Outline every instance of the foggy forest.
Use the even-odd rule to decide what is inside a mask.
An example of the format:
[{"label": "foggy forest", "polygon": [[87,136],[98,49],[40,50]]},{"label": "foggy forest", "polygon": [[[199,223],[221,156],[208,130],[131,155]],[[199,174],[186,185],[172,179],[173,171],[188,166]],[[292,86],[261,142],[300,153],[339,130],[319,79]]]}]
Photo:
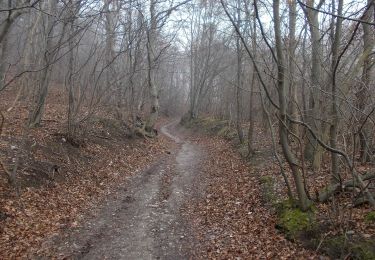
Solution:
[{"label": "foggy forest", "polygon": [[0,0],[0,259],[375,259],[375,0]]}]

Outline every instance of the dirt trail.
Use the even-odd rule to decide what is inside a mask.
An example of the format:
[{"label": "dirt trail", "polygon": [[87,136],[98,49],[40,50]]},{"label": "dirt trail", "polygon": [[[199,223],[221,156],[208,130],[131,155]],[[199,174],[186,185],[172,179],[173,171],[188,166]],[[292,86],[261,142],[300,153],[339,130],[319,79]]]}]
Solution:
[{"label": "dirt trail", "polygon": [[101,206],[95,217],[85,221],[84,226],[73,232],[66,239],[62,239],[54,246],[57,256],[63,258],[86,259],[189,259],[189,251],[185,245],[191,244],[189,232],[185,227],[180,216],[180,207],[197,193],[197,175],[203,153],[198,146],[182,140],[182,137],[178,135],[176,130],[177,120],[161,128],[161,132],[176,142],[176,146],[169,155],[157,162],[147,170],[130,178],[128,182],[122,185],[114,196],[108,200],[106,204]]}]

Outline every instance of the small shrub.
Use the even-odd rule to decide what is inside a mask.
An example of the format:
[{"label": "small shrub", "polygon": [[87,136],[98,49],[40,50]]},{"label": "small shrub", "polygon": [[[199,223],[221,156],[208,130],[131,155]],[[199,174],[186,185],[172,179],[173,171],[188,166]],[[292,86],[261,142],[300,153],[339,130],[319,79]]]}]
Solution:
[{"label": "small shrub", "polygon": [[367,240],[363,240],[357,237],[353,238],[346,237],[342,235],[326,238],[322,246],[322,252],[335,259],[342,257],[344,255],[350,256],[350,259],[362,259],[366,260],[375,259],[375,246],[373,241]]},{"label": "small shrub", "polygon": [[370,223],[375,223],[375,211],[370,211],[372,212],[367,213],[364,219],[365,219],[365,222]]},{"label": "small shrub", "polygon": [[372,243],[368,241],[364,241],[353,244],[351,247],[351,251],[353,259],[373,260],[374,258],[375,260],[375,250],[373,241]]}]

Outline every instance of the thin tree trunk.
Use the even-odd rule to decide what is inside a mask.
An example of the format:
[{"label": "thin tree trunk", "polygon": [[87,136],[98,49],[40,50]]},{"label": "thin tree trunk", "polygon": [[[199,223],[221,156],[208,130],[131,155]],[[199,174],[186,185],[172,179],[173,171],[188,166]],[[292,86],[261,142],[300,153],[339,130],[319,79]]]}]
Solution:
[{"label": "thin tree trunk", "polygon": [[8,35],[12,25],[17,19],[19,16],[23,14],[24,10],[15,8],[12,11],[12,2],[8,0],[8,7],[10,10],[7,14],[7,18],[1,23],[0,28],[0,91],[4,90],[5,84],[5,79],[6,65],[5,61],[7,52],[8,44]]},{"label": "thin tree trunk", "polygon": [[[321,55],[322,49],[320,41],[321,37],[319,27],[318,11],[310,9],[306,9],[305,11],[310,30],[311,38],[311,83],[311,90],[309,94],[308,111],[306,120],[313,128],[315,130],[324,129],[315,119],[319,116],[319,109],[320,105],[316,103],[320,101],[318,95],[318,90],[320,86],[320,82],[322,70],[320,62]],[[314,170],[318,170],[320,166],[323,149],[321,149],[314,138],[309,134],[307,134],[307,140],[304,151],[306,159],[310,160],[312,164]],[[309,0],[308,3],[309,6],[314,6],[314,0]]]},{"label": "thin tree trunk", "polygon": [[158,117],[159,113],[159,102],[158,89],[155,82],[155,59],[154,54],[155,50],[157,27],[156,7],[156,0],[150,0],[150,27],[148,31],[147,44],[147,59],[148,65],[147,80],[150,93],[151,103],[151,109],[149,117],[146,123],[145,130],[151,133],[153,129]]},{"label": "thin tree trunk", "polygon": [[[363,64],[362,75],[361,77],[362,81],[359,90],[356,94],[357,101],[356,104],[357,109],[361,112],[364,112],[368,102],[370,82],[371,68],[371,53],[374,47],[374,43],[375,43],[371,25],[363,23],[362,25],[363,29]],[[360,159],[363,164],[369,160],[369,146],[368,137],[370,136],[368,126],[365,124],[361,129],[359,133],[360,145]],[[368,9],[364,16],[364,20],[371,22],[374,18],[374,0],[367,0]],[[360,126],[365,119],[362,113],[359,117],[360,121]]]},{"label": "thin tree trunk", "polygon": [[[254,155],[253,138],[254,129],[255,121],[253,107],[254,99],[253,101],[254,91],[254,87],[257,81],[258,74],[254,67],[253,68],[251,82],[250,86],[250,90],[249,111],[249,118],[248,139],[248,156]],[[252,24],[252,47],[254,55],[254,59],[258,58],[257,57],[257,45],[256,41],[257,37],[256,22],[256,18],[254,14]],[[246,15],[247,20],[249,20],[251,15],[247,11]],[[247,5],[246,7],[245,6],[246,10],[248,9]],[[262,106],[264,102],[262,99]],[[266,112],[266,111],[262,109],[262,111]],[[268,119],[268,114],[267,117]]]},{"label": "thin tree trunk", "polygon": [[273,3],[274,25],[277,59],[277,65],[278,71],[277,75],[279,103],[279,108],[280,120],[283,122],[279,122],[279,132],[280,140],[283,152],[286,159],[292,171],[294,179],[299,200],[299,205],[302,210],[308,210],[311,203],[308,198],[305,190],[303,177],[297,161],[291,150],[290,146],[288,142],[288,133],[286,128],[287,110],[285,87],[285,72],[284,55],[282,49],[281,31],[280,10],[280,0],[274,0]]},{"label": "thin tree trunk", "polygon": [[[288,67],[289,71],[288,76],[289,89],[290,99],[290,114],[293,118],[298,119],[297,102],[298,102],[297,95],[297,89],[295,83],[294,77],[295,69],[295,60],[296,38],[295,40],[296,22],[297,15],[296,8],[296,1],[288,1],[289,7],[289,39],[288,44],[289,42],[288,51]],[[298,136],[298,125],[292,123],[291,130],[294,134]]]},{"label": "thin tree trunk", "polygon": [[68,118],[67,125],[68,139],[72,140],[74,138],[76,127],[76,120],[75,115],[77,114],[76,99],[74,94],[75,84],[74,74],[75,56],[75,49],[76,51],[75,42],[75,18],[80,9],[80,4],[81,6],[80,0],[77,1],[73,0],[69,0],[69,25],[68,42],[68,46],[70,51],[69,55],[68,66],[67,86],[68,90]]},{"label": "thin tree trunk", "polygon": [[[54,16],[48,15],[46,17],[46,29],[44,37],[45,37],[45,51],[43,57],[43,64],[44,68],[41,72],[39,87],[37,93],[35,100],[35,104],[34,108],[30,114],[29,121],[29,127],[35,127],[40,125],[44,110],[45,101],[48,93],[48,89],[52,68],[52,62],[60,47],[61,42],[64,34],[65,26],[64,26],[62,34],[56,46],[53,45],[53,33],[55,24],[55,20]],[[48,6],[47,9],[50,14],[54,14],[57,6],[57,0],[49,0],[47,3]]]},{"label": "thin tree trunk", "polygon": [[[237,77],[236,98],[236,125],[238,137],[241,144],[244,143],[244,136],[242,126],[242,95],[241,91],[242,85],[242,60],[241,45],[239,36],[237,36],[236,39],[237,62]],[[241,1],[237,0],[237,26],[240,31],[241,25],[241,18],[240,14],[241,12],[240,7]]]},{"label": "thin tree trunk", "polygon": [[[342,18],[337,18],[332,49],[332,59],[331,70],[332,88],[331,92],[332,100],[332,120],[330,128],[330,145],[333,149],[337,149],[337,132],[339,121],[338,106],[337,97],[338,93],[336,83],[336,73],[339,60],[338,59],[341,34],[342,26]],[[341,182],[341,178],[339,172],[338,157],[337,153],[331,153],[331,159],[332,181],[335,183]],[[338,16],[342,15],[343,4],[343,0],[339,0],[338,7]],[[334,0],[333,1],[333,7],[334,5]]]}]

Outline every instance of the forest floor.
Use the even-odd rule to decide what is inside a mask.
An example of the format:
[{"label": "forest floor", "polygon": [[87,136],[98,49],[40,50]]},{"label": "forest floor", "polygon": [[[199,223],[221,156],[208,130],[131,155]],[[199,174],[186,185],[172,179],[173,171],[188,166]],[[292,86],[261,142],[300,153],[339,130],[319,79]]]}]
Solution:
[{"label": "forest floor", "polygon": [[182,205],[201,193],[202,186],[199,180],[199,172],[203,158],[202,150],[199,145],[182,141],[181,135],[177,135],[175,129],[179,121],[174,121],[160,128],[161,133],[171,138],[175,142],[170,148],[169,155],[164,156],[143,171],[131,177],[124,183],[119,185],[114,193],[104,203],[95,209],[95,213],[83,221],[81,227],[73,229],[52,240],[45,250],[48,256],[57,256],[62,258],[85,259],[188,259],[191,251],[192,237],[186,222],[181,218],[180,209]]},{"label": "forest floor", "polygon": [[[45,245],[55,237],[67,230],[80,226],[90,212],[94,213],[96,208],[104,203],[116,190],[120,183],[126,186],[127,179],[143,171],[150,165],[169,153],[169,149],[174,142],[162,135],[158,138],[151,139],[133,138],[128,137],[127,127],[118,123],[114,118],[110,110],[102,106],[99,113],[83,126],[73,143],[68,141],[65,135],[66,131],[66,115],[67,110],[65,97],[58,88],[53,88],[48,95],[45,114],[41,127],[28,130],[24,127],[28,117],[28,101],[17,102],[15,107],[9,110],[13,103],[16,93],[10,89],[2,92],[0,108],[5,118],[0,141],[0,157],[2,164],[0,171],[0,259],[29,259],[44,252]],[[14,181],[10,185],[6,172],[14,175]],[[17,173],[13,174],[13,169],[17,165]]]},{"label": "forest floor", "polygon": [[[187,205],[188,213],[198,244],[195,253],[198,258],[231,259],[250,259],[254,258],[283,259],[375,259],[375,223],[374,210],[368,205],[353,207],[353,193],[349,192],[339,193],[326,203],[316,203],[310,213],[304,213],[289,204],[285,183],[280,171],[280,166],[274,156],[272,143],[266,130],[262,126],[255,125],[253,145],[256,153],[248,157],[247,143],[240,144],[234,127],[228,121],[205,117],[188,123],[184,126],[197,132],[190,139],[206,148],[207,159],[201,171],[206,184],[205,197]],[[325,156],[322,169],[314,173],[307,168],[304,175],[309,195],[314,201],[316,192],[330,184],[329,156]],[[371,172],[373,165],[368,164],[358,167],[361,173]],[[289,180],[294,181],[285,161],[281,163]],[[345,180],[351,177],[343,169],[342,176]],[[371,181],[367,183],[369,187],[375,183]],[[282,154],[278,147],[277,153]]]},{"label": "forest floor", "polygon": [[269,146],[265,145],[265,140],[259,135],[255,142],[262,145],[257,155],[250,161],[243,158],[232,142],[222,137],[195,133],[189,140],[204,147],[206,158],[201,170],[201,183],[205,183],[205,192],[200,198],[184,205],[184,216],[188,219],[193,231],[195,241],[197,245],[192,253],[194,258],[201,259],[325,259],[315,252],[303,248],[300,244],[291,242],[285,238],[284,234],[275,227],[277,220],[275,212],[267,205],[260,180],[263,169],[269,173],[269,169],[275,167]]},{"label": "forest floor", "polygon": [[231,146],[223,140],[196,135],[178,126],[178,121],[174,121],[160,128],[161,133],[175,142],[170,145],[169,153],[155,162],[145,170],[127,179],[125,183],[120,184],[104,203],[95,208],[77,227],[72,228],[45,242],[42,249],[33,257],[52,257],[74,259],[207,259],[219,258],[223,259],[274,258],[317,258],[317,254],[300,248],[300,246],[286,240],[282,234],[275,229],[275,218],[264,205],[257,177],[248,172],[246,164]]},{"label": "forest floor", "polygon": [[[90,127],[75,144],[67,142],[64,135],[64,115],[66,110],[58,93],[51,92],[43,126],[25,133],[21,126],[27,118],[27,107],[20,105],[4,113],[6,120],[0,142],[1,160],[9,173],[14,165],[19,164],[14,185],[8,185],[4,169],[0,169],[0,259],[211,259],[325,259],[315,248],[305,249],[299,241],[290,242],[277,227],[277,215],[267,197],[285,198],[285,188],[272,152],[270,141],[258,127],[255,132],[255,146],[258,150],[251,160],[245,160],[233,143],[220,136],[212,136],[178,125],[179,120],[164,119],[159,122],[159,136],[153,139],[129,138],[125,136],[124,126],[118,125],[105,113],[90,122]],[[371,239],[374,233],[374,225],[363,220],[364,213],[370,212],[368,208],[364,207],[352,211],[350,226],[344,227]],[[9,98],[5,98],[0,109],[5,112],[12,102],[13,95],[9,92]],[[324,186],[323,177],[309,175],[308,178],[318,179],[312,190]],[[275,180],[271,189],[265,190],[264,180],[269,180],[269,175]],[[327,205],[320,205],[318,210],[332,217]],[[345,215],[340,216],[343,224],[337,226],[336,231],[348,224]],[[321,230],[322,243],[328,231],[332,233],[336,229]]]}]

